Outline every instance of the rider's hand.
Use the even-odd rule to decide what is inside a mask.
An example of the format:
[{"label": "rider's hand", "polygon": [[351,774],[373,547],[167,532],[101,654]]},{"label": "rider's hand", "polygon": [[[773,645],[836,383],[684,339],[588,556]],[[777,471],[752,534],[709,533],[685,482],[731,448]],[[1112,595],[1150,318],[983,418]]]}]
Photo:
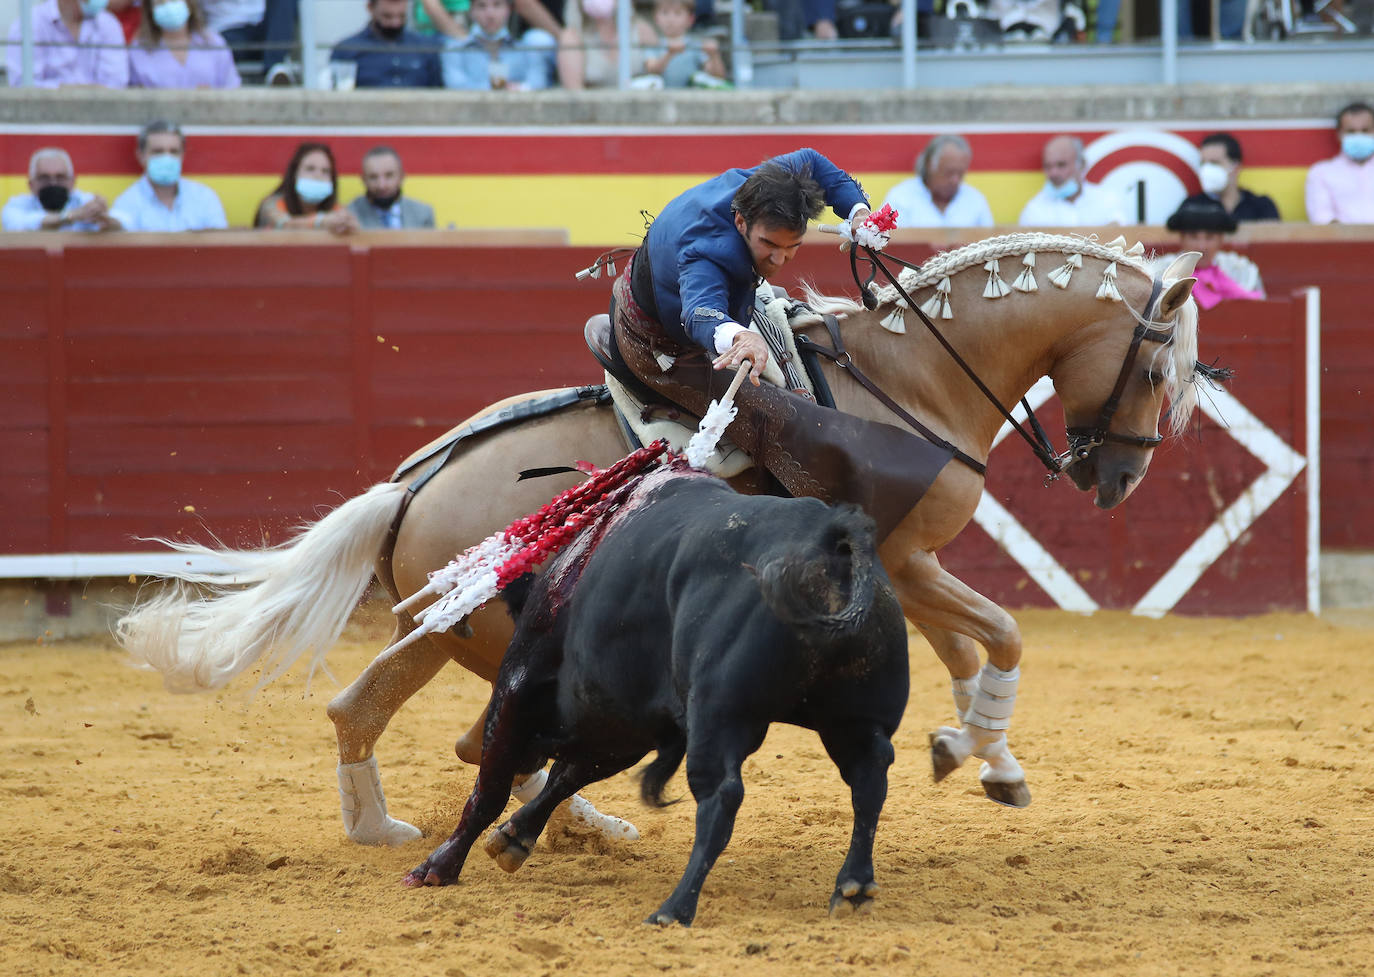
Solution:
[{"label": "rider's hand", "polygon": [[875,214],[870,213],[865,209],[860,209],[851,219],[849,227],[852,240],[859,245],[877,251],[882,251],[889,242],[891,229],[895,224],[896,213],[887,204]]},{"label": "rider's hand", "polygon": [[731,347],[713,361],[713,367],[718,370],[725,369],[733,370],[746,360],[751,361],[749,377],[754,386],[759,386],[759,378],[767,364],[769,355],[768,347],[762,336],[757,333],[744,330],[735,335]]}]

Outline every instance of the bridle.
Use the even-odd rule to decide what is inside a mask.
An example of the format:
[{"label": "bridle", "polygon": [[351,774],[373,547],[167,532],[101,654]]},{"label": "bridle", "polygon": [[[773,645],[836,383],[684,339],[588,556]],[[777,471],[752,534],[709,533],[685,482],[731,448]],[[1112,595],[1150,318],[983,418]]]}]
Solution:
[{"label": "bridle", "polygon": [[[1108,442],[1152,448],[1163,442],[1163,435],[1147,436],[1114,433],[1110,427],[1143,342],[1171,343],[1173,331],[1154,328],[1151,318],[1163,289],[1162,280],[1156,276],[1111,393],[1103,403],[1093,425],[1067,427],[1066,432],[1068,447],[1064,453],[1057,453],[1027,399],[1021,399],[1029,430],[1014,418],[902,286],[876,251],[865,247],[863,260],[870,266],[866,281],[860,278],[856,246],[850,250],[851,269],[862,296],[864,306],[871,311],[877,308],[878,303],[870,288],[878,270],[891,283],[908,308],[915,313],[940,344],[1016,432],[1024,439],[1047,470],[1047,480],[1055,480],[1071,465],[1087,460],[1097,448]],[[954,456],[980,474],[985,474],[986,466],[936,436],[884,393],[855,366],[842,344],[837,324],[827,315],[826,324],[836,348],[827,349],[809,341],[803,347],[824,355],[850,374],[887,406],[928,439],[951,448]],[[889,256],[904,267],[920,270],[917,265]]]}]

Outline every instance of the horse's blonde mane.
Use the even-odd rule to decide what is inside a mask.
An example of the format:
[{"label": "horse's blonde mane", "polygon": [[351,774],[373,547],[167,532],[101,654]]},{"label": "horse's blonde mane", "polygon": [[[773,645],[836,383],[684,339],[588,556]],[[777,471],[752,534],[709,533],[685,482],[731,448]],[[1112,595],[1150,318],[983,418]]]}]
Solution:
[{"label": "horse's blonde mane", "polygon": [[[1104,244],[1090,237],[1032,232],[997,236],[934,255],[918,269],[904,268],[897,277],[903,289],[915,299],[916,290],[931,287],[943,279],[994,260],[1031,253],[1053,253],[1091,257],[1133,269],[1152,281],[1154,275],[1139,246],[1128,251],[1120,241]],[[1156,353],[1159,357],[1167,348],[1166,393],[1171,404],[1170,433],[1182,433],[1196,405],[1197,306],[1190,296],[1171,322],[1148,322],[1152,328],[1173,332],[1173,342]],[[889,284],[872,289],[879,306],[870,314],[861,303],[848,298],[823,295],[804,283],[805,304],[814,312],[845,318],[865,313],[879,322],[899,304],[898,290]],[[1145,322],[1141,314],[1126,306],[1137,321]],[[1165,280],[1161,285],[1166,290],[1174,280]],[[803,316],[793,323],[802,324],[808,320]]]}]

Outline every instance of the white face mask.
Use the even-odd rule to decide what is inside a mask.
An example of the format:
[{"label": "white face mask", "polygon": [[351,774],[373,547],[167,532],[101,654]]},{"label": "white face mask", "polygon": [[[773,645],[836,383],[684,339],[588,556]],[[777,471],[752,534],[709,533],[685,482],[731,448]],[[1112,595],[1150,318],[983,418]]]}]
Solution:
[{"label": "white face mask", "polygon": [[1219,194],[1227,187],[1230,174],[1227,168],[1219,164],[1210,162],[1200,164],[1198,174],[1202,190],[1206,193],[1214,195]]}]

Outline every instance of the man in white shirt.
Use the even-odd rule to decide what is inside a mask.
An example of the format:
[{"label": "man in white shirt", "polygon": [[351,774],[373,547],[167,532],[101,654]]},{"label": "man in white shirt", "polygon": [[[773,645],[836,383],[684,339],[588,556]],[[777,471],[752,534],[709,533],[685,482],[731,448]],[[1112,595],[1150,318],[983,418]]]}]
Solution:
[{"label": "man in white shirt", "polygon": [[883,201],[898,212],[897,227],[979,227],[992,226],[994,222],[986,197],[963,180],[971,164],[972,152],[966,140],[956,134],[941,134],[932,139],[917,157],[914,168],[916,176],[896,184]]},{"label": "man in white shirt", "polygon": [[137,157],[145,171],[144,175],[117,198],[113,209],[119,214],[126,231],[188,231],[222,229],[227,227],[226,215],[217,194],[208,186],[183,178],[182,167],[186,140],[176,123],[158,120],[145,126],[138,135]]},{"label": "man in white shirt", "polygon": [[1127,223],[1122,202],[1113,193],[1086,181],[1086,162],[1081,140],[1063,134],[1052,139],[1045,145],[1042,162],[1047,184],[1025,205],[1019,220],[1020,225],[1036,227],[1095,226]]},{"label": "man in white shirt", "polygon": [[11,198],[0,213],[0,227],[7,231],[69,230],[82,231],[105,231],[121,229],[120,219],[110,213],[103,197],[76,188],[73,161],[64,149],[50,147],[37,150],[30,158],[28,180],[30,193]]}]

